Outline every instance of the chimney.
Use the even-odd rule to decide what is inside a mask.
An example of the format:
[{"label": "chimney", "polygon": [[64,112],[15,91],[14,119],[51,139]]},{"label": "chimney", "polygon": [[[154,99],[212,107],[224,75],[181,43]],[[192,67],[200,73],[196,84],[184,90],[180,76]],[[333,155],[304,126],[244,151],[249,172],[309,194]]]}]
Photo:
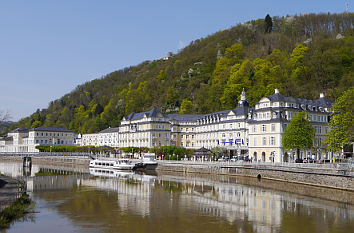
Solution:
[{"label": "chimney", "polygon": [[324,98],[325,97],[324,93],[320,93],[320,98]]},{"label": "chimney", "polygon": [[279,94],[279,89],[277,88],[275,88],[275,94]]}]

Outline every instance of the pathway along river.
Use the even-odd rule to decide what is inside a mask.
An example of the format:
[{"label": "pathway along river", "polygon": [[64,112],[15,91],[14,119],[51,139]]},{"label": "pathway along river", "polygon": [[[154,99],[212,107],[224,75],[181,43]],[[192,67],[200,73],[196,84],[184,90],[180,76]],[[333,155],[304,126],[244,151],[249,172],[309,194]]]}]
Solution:
[{"label": "pathway along river", "polygon": [[[37,165],[33,165],[31,171],[23,171],[21,163],[0,162],[0,172],[13,177],[21,177],[27,181],[27,189],[32,199],[36,202],[35,213],[31,215],[25,220],[15,222],[6,232],[36,233],[43,232],[140,232],[166,233],[181,232],[214,232],[237,232],[241,233],[252,232],[299,232],[303,233],[328,232],[354,232],[354,205],[347,202],[353,199],[353,193],[338,190],[324,189],[320,191],[329,195],[339,195],[345,201],[331,201],[322,194],[321,198],[314,197],[315,193],[320,193],[318,189],[308,186],[282,183],[246,178],[219,176],[201,176],[193,175],[185,176],[178,174],[167,173],[163,174],[143,174],[112,171],[103,171],[99,169],[82,169]],[[288,185],[293,192],[285,192],[284,187]]]}]

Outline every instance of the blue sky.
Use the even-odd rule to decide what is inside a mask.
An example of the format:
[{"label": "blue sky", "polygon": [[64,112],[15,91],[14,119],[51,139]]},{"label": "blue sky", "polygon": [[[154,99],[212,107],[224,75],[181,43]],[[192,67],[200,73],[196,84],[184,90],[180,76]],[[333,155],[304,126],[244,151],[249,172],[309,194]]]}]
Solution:
[{"label": "blue sky", "polygon": [[[78,85],[124,67],[138,64],[145,60],[153,60],[165,56],[169,51],[176,52],[181,48],[187,45],[193,40],[206,36],[218,31],[252,19],[264,18],[267,13],[273,16],[293,15],[303,13],[317,13],[324,12],[339,13],[345,11],[345,0],[320,0],[308,1],[301,0],[293,1],[279,0],[275,1],[267,0],[242,1],[236,0],[180,0],[176,1],[160,0],[139,1],[135,0],[126,1],[94,0],[21,0],[0,0],[0,110],[10,111],[13,121],[28,116],[38,108],[46,108],[49,102],[59,98],[72,90]],[[354,0],[349,1],[350,11],[354,6]]]}]

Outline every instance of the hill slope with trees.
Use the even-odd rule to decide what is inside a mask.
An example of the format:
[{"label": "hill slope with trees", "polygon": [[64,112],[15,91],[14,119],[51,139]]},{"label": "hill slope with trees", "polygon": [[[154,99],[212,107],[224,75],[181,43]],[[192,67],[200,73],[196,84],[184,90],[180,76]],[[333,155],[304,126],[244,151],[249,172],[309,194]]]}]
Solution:
[{"label": "hill slope with trees", "polygon": [[341,14],[310,14],[299,16],[277,17],[254,20],[194,41],[182,50],[166,59],[145,61],[138,65],[115,71],[101,78],[79,85],[73,91],[50,103],[47,109],[38,110],[11,127],[31,128],[45,126],[66,127],[78,133],[96,132],[105,128],[118,126],[122,117],[131,113],[149,110],[153,107],[157,107],[166,113],[208,113],[236,107],[241,92],[244,87],[251,106],[262,97],[271,95],[275,88],[279,88],[282,94],[303,98],[318,98],[320,92],[325,92],[327,96],[333,100],[354,84],[354,13],[345,13]]}]

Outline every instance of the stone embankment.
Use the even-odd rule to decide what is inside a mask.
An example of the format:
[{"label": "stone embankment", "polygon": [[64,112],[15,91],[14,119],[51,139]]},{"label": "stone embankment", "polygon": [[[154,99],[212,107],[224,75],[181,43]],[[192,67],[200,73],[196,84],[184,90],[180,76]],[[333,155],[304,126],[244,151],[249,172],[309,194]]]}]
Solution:
[{"label": "stone embankment", "polygon": [[205,162],[201,163],[185,162],[176,162],[165,161],[161,162],[160,161],[157,169],[163,171],[169,171],[187,173],[214,174],[250,177],[296,183],[322,187],[326,187],[346,190],[350,191],[354,191],[353,169],[344,165],[332,164],[328,165],[314,164],[309,165],[305,164],[300,165],[296,164],[265,164],[247,163],[241,164],[233,163],[213,163]]},{"label": "stone embankment", "polygon": [[[282,164],[250,163],[203,162],[184,161],[159,161],[158,170],[163,171],[168,171],[184,173],[191,173],[240,176],[250,177],[296,183],[322,187],[326,187],[352,191],[354,192],[354,184],[353,180],[354,176],[354,172],[352,164],[300,164],[286,163]],[[81,156],[33,156],[32,160],[34,164],[47,164],[88,167],[90,158]],[[22,157],[18,156],[1,156],[0,161],[22,161]]]},{"label": "stone embankment", "polygon": [[0,211],[1,211],[12,204],[11,203],[21,196],[22,193],[21,186],[22,185],[20,181],[6,176],[0,176]]}]

